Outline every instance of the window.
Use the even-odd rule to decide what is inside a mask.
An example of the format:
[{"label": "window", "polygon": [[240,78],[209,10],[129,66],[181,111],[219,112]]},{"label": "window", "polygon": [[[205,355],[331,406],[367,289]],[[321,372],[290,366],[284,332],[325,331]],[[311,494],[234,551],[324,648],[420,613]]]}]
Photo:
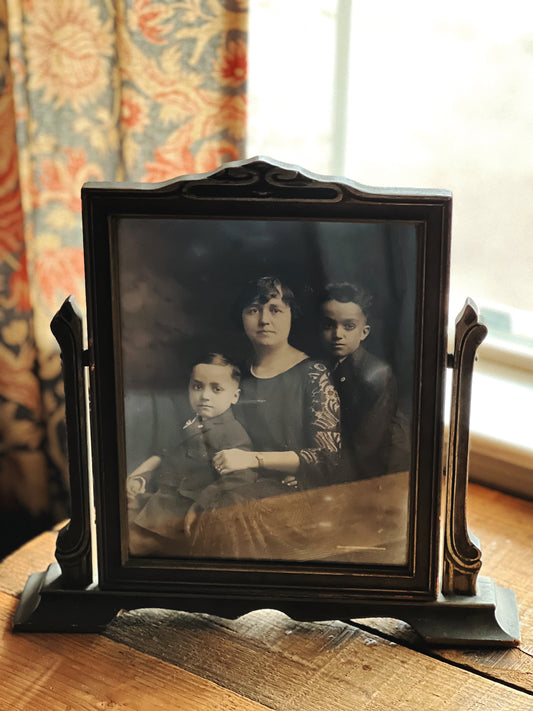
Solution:
[{"label": "window", "polygon": [[468,295],[477,303],[490,334],[480,350],[475,376],[472,409],[472,476],[479,479],[492,466],[491,484],[533,496],[533,290],[530,285],[533,272],[533,202],[530,195],[533,182],[533,100],[530,87],[533,80],[533,4],[518,0],[508,0],[505,11],[482,0],[429,3],[424,0],[376,0],[371,3],[319,0],[307,0],[305,5],[277,0],[250,0],[249,137],[247,155],[264,154],[324,174],[344,175],[367,185],[447,188],[454,192],[450,310],[451,326]]}]

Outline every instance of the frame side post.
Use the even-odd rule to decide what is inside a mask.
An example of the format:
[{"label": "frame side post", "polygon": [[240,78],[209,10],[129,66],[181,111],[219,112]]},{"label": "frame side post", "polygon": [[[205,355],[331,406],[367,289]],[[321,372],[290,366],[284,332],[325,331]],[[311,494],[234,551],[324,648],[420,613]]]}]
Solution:
[{"label": "frame side post", "polygon": [[469,425],[473,367],[477,348],[486,337],[487,328],[479,322],[477,307],[471,299],[467,299],[463,308],[456,320],[449,443],[448,452],[443,577],[442,590],[444,594],[476,595],[476,578],[481,567],[481,552],[478,540],[469,533],[466,516],[466,503],[468,479],[469,441]]},{"label": "frame side post", "polygon": [[58,534],[55,556],[62,570],[62,583],[64,587],[81,588],[92,583],[92,562],[90,516],[89,477],[87,443],[85,389],[82,355],[83,351],[82,316],[73,296],[69,296],[51,321],[51,329],[61,349],[61,353],[65,393],[65,414],[67,430],[67,439],[71,508],[71,520]]}]

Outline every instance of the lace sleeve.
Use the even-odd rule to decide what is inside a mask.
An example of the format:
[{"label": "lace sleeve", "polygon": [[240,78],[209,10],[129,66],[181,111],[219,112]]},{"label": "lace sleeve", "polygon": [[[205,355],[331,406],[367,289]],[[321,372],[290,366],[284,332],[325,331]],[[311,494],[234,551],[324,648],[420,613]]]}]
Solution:
[{"label": "lace sleeve", "polygon": [[335,481],[334,473],[339,464],[341,440],[340,433],[340,408],[339,397],[331,379],[330,373],[324,364],[314,361],[309,371],[308,422],[309,438],[311,446],[299,451],[300,467],[298,478],[304,488],[327,485]]}]

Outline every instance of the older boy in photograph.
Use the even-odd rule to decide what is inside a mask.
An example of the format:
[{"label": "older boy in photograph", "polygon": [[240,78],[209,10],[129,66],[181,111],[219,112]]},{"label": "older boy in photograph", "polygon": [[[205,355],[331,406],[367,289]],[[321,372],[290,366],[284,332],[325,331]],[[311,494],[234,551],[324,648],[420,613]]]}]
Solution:
[{"label": "older boy in photograph", "polygon": [[322,342],[331,360],[331,371],[340,399],[342,444],[348,471],[343,472],[345,478],[361,479],[379,476],[390,471],[392,442],[398,404],[397,385],[390,367],[380,359],[366,350],[363,345],[371,330],[369,319],[372,298],[360,285],[345,283],[330,284],[321,297],[320,308],[320,330]]}]

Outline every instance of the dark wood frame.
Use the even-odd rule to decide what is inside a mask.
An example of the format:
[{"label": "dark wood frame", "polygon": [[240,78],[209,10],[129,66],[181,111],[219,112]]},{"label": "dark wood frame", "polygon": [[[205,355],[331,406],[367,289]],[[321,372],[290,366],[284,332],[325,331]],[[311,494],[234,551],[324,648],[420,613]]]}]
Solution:
[{"label": "dark wood frame", "polygon": [[[67,302],[55,320],[55,330],[71,375],[65,385],[72,412],[67,412],[73,498],[71,528],[61,533],[56,556],[61,565],[28,582],[25,602],[17,614],[15,629],[97,629],[122,607],[163,606],[233,617],[260,607],[274,607],[302,620],[384,615],[406,618],[433,640],[476,643],[477,627],[463,633],[465,604],[473,610],[472,619],[491,617],[490,643],[514,644],[518,634],[516,624],[503,632],[494,612],[503,593],[489,581],[480,592],[476,582],[480,564],[479,550],[468,538],[464,508],[467,474],[467,413],[470,393],[469,372],[477,344],[485,337],[472,304],[467,304],[455,359],[446,352],[451,210],[451,193],[437,190],[377,190],[342,179],[321,177],[269,159],[254,159],[225,165],[213,173],[179,178],[162,184],[86,184],[82,190],[88,310],[88,350],[79,352],[81,326],[71,302]],[[411,521],[409,554],[406,566],[385,566],[232,560],[128,558],[126,547],[125,456],[119,312],[114,221],[118,217],[153,216],[174,218],[334,220],[344,222],[405,222],[417,224],[418,258],[415,366],[420,378],[413,394],[415,409],[410,489]],[[84,401],[80,385],[86,366],[90,372],[92,452],[97,541],[98,583],[91,578],[89,476],[84,445]],[[444,387],[446,366],[454,366],[454,416],[448,470],[444,464]],[[441,524],[441,494],[444,470],[449,481],[445,536]],[[61,624],[56,618],[66,599],[71,601],[71,617]],[[435,632],[447,615],[450,621],[446,632]],[[85,609],[83,624],[75,612],[83,600]],[[48,600],[36,614],[35,597]],[[441,571],[443,542],[445,567]]]},{"label": "dark wood frame", "polygon": [[[95,475],[99,571],[99,583],[101,588],[180,590],[186,584],[195,596],[213,587],[226,600],[246,589],[251,598],[267,596],[275,599],[278,591],[296,598],[308,594],[310,588],[350,596],[434,599],[437,594],[440,488],[442,461],[443,393],[446,358],[447,289],[451,195],[435,191],[420,194],[367,192],[348,182],[323,181],[302,172],[266,161],[255,161],[227,167],[211,175],[180,179],[159,187],[88,184],[82,190],[88,296],[88,331],[92,346],[90,354],[93,413],[93,470]],[[415,434],[417,459],[413,467],[411,494],[413,527],[409,565],[402,568],[368,567],[359,571],[351,565],[333,570],[329,566],[239,561],[211,564],[204,560],[146,561],[127,560],[125,529],[120,531],[117,522],[125,523],[125,479],[122,374],[120,352],[120,320],[117,287],[117,246],[113,220],[120,216],[152,216],[176,218],[189,217],[362,221],[398,221],[418,224],[418,275],[416,329],[419,335],[415,371],[421,374],[414,400],[417,404]]]}]

